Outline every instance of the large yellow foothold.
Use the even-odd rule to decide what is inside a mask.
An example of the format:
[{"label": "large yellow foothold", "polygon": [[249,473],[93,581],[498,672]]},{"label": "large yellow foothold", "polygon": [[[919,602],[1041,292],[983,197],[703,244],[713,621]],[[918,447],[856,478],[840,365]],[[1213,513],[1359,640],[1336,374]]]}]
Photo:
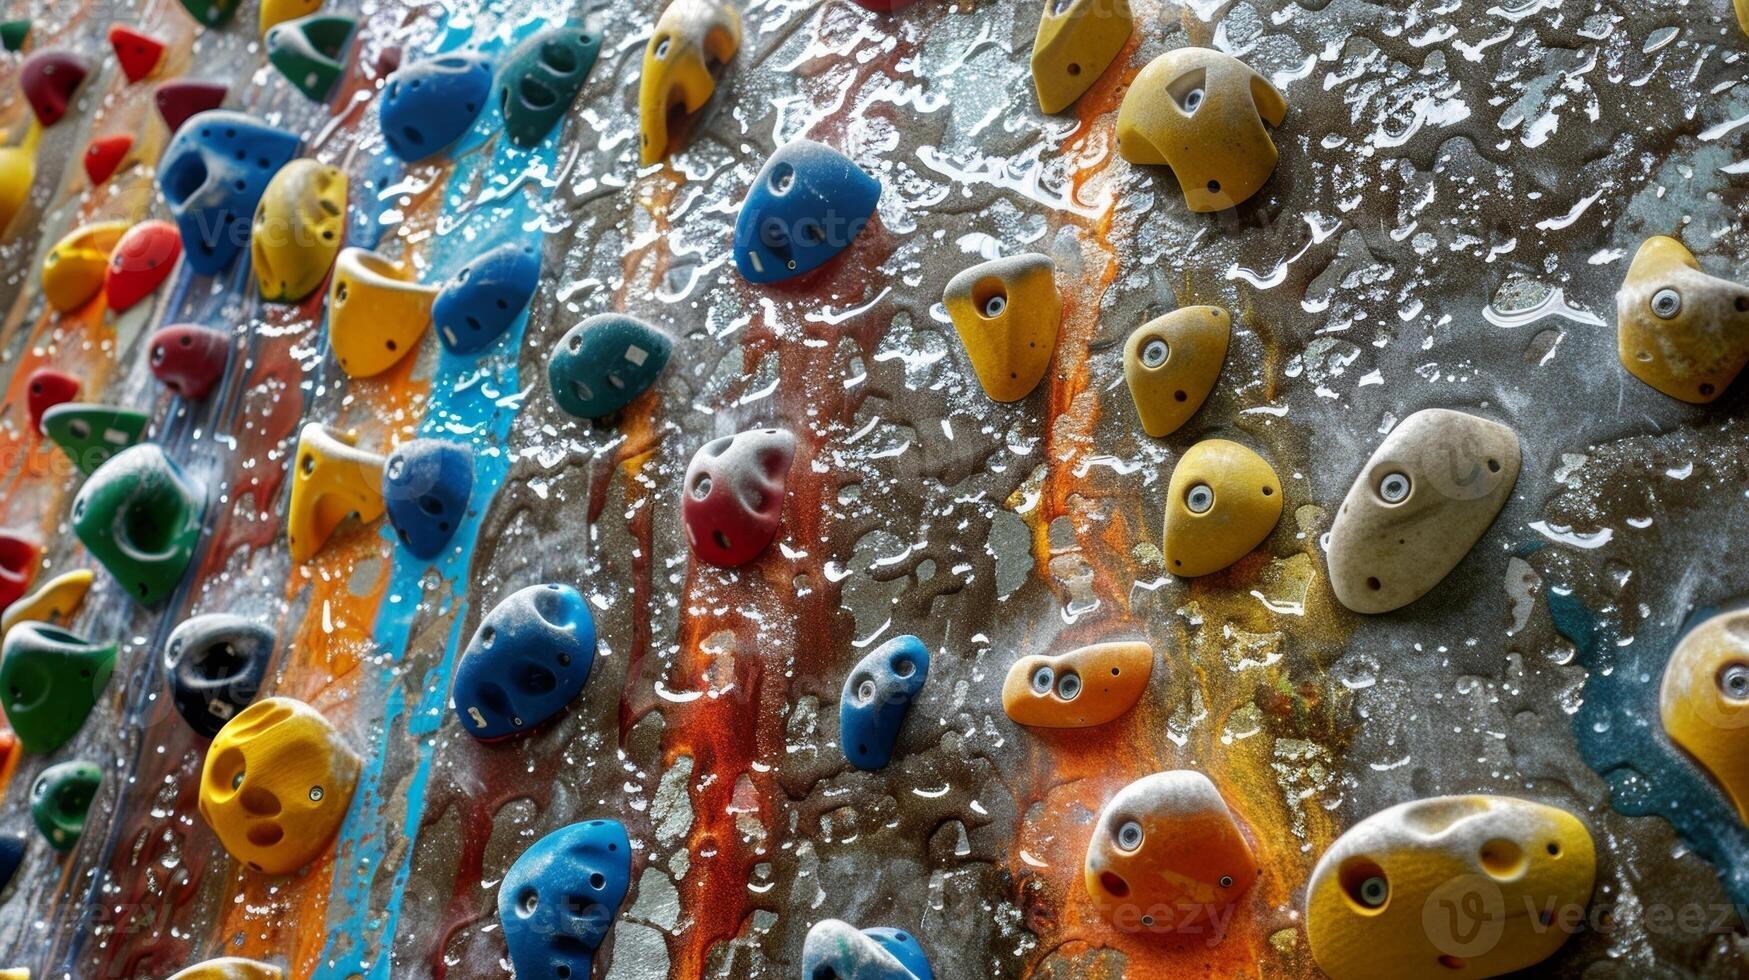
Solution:
[{"label": "large yellow foothold", "polygon": [[995,402],[1012,402],[1027,396],[1044,377],[1053,353],[1061,318],[1061,299],[1054,281],[1054,262],[1046,255],[1033,253],[988,261],[963,271],[950,280],[944,292],[944,304],[966,350],[981,385]]},{"label": "large yellow foothold", "polygon": [[1056,113],[1068,107],[1089,89],[1122,50],[1132,31],[1133,21],[1127,0],[1046,0],[1032,53],[1031,68],[1041,108],[1046,113]]},{"label": "large yellow foothold", "polygon": [[1314,959],[1331,980],[1399,980],[1406,977],[1492,977],[1525,969],[1549,957],[1583,921],[1595,878],[1595,844],[1580,819],[1559,808],[1509,797],[1476,795],[1432,798],[1393,807],[1362,820],[1338,839],[1319,860],[1307,889],[1307,931]]},{"label": "large yellow foothold", "polygon": [[1133,332],[1127,341],[1124,357],[1125,377],[1144,429],[1151,437],[1162,438],[1181,428],[1201,406],[1217,380],[1227,352],[1231,334],[1231,317],[1218,306],[1185,307],[1150,321]]},{"label": "large yellow foothold", "polygon": [[1749,287],[1706,274],[1690,251],[1676,239],[1656,235],[1646,240],[1637,252],[1618,295],[1618,354],[1623,365],[1637,378],[1669,396],[1695,404],[1706,404],[1718,398],[1749,361]]},{"label": "large yellow foothold", "polygon": [[356,785],[361,761],[329,721],[307,703],[284,697],[270,697],[254,703],[225,724],[211,743],[203,766],[198,803],[202,817],[233,857],[262,873],[290,874],[326,852],[346,813]]},{"label": "large yellow foothold", "polygon": [[1050,728],[1078,728],[1102,725],[1129,711],[1147,687],[1155,656],[1147,642],[1119,641],[1084,646],[1057,656],[1035,655],[1019,658],[1008,671],[1002,693],[1004,711],[1012,721],[1025,725]]},{"label": "large yellow foothold", "polygon": [[1181,48],[1159,56],[1139,73],[1125,95],[1117,119],[1118,149],[1125,160],[1137,164],[1170,166],[1180,183],[1188,208],[1195,213],[1229,209],[1249,199],[1268,179],[1277,163],[1277,150],[1264,123],[1276,128],[1286,119],[1286,98],[1266,78],[1230,55],[1206,48]]},{"label": "large yellow foothold", "polygon": [[355,513],[365,523],[379,519],[386,507],[381,493],[385,457],[358,449],[356,432],[339,432],[317,423],[307,423],[301,431],[292,476],[292,484],[287,521],[287,533],[291,557],[295,562],[306,562],[315,556],[341,522]]},{"label": "large yellow foothold", "polygon": [[658,20],[643,61],[639,95],[642,163],[648,165],[666,158],[675,140],[672,128],[680,117],[698,112],[713,95],[719,71],[734,57],[741,40],[742,27],[739,12],[730,4],[713,0],[673,0]]},{"label": "large yellow foothold", "polygon": [[21,146],[0,148],[0,236],[4,233],[26,201],[34,179],[36,152],[41,130],[33,118],[29,125],[28,134]]},{"label": "large yellow foothold", "polygon": [[1167,570],[1176,576],[1195,577],[1222,570],[1242,558],[1269,536],[1284,509],[1280,481],[1272,466],[1253,450],[1229,440],[1211,439],[1195,444],[1181,457],[1172,474],[1167,494],[1163,549]]},{"label": "large yellow foothold", "polygon": [[94,579],[94,573],[88,569],[77,569],[59,575],[40,586],[36,591],[8,606],[0,616],[0,639],[18,622],[32,621],[64,626],[69,623],[88,592]]},{"label": "large yellow foothold", "polygon": [[322,6],[323,0],[262,0],[259,13],[259,32],[264,38],[271,28],[283,22],[315,14]]},{"label": "large yellow foothold", "polygon": [[103,287],[110,254],[131,224],[124,221],[105,221],[85,225],[72,231],[53,246],[44,259],[42,271],[43,294],[48,303],[58,311],[70,312],[90,301]]},{"label": "large yellow foothold", "polygon": [[1691,630],[1679,642],[1664,670],[1660,693],[1660,712],[1663,725],[1672,741],[1695,759],[1725,791],[1745,822],[1749,824],[1749,610],[1741,609],[1714,615]]},{"label": "large yellow foothold", "polygon": [[339,253],[329,291],[328,312],[330,342],[342,370],[352,378],[370,377],[387,370],[413,350],[429,324],[431,308],[439,288],[414,282],[413,272],[373,251],[350,246]]},{"label": "large yellow foothold", "polygon": [[251,237],[252,260],[262,298],[273,302],[298,302],[319,288],[341,247],[344,233],[348,180],[342,171],[307,158],[289,162],[270,179],[255,212]]}]

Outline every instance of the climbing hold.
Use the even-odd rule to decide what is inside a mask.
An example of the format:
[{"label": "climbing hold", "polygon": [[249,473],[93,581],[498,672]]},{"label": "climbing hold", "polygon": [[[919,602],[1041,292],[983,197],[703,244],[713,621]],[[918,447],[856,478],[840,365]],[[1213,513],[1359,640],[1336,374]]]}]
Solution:
[{"label": "climbing hold", "polygon": [[38,777],[31,789],[31,812],[36,825],[55,850],[64,852],[73,848],[82,834],[89,809],[101,783],[101,772],[96,765],[81,761],[71,761],[48,767]]},{"label": "climbing hold", "polygon": [[108,40],[115,53],[124,75],[131,84],[152,75],[162,61],[166,48],[162,41],[125,25],[115,24],[108,30]]},{"label": "climbing hold", "polygon": [[303,300],[320,287],[342,245],[349,182],[341,170],[306,158],[288,161],[268,182],[255,211],[251,234],[251,254],[261,295],[266,301],[294,303]]},{"label": "climbing hold", "polygon": [[311,560],[343,520],[355,513],[363,524],[382,516],[385,506],[381,493],[384,467],[384,457],[358,449],[356,432],[341,432],[317,423],[308,423],[301,429],[286,526],[292,560],[302,563]]},{"label": "climbing hold", "polygon": [[950,280],[944,292],[944,304],[983,388],[995,402],[1013,402],[1025,397],[1042,380],[1050,364],[1061,319],[1061,300],[1054,281],[1054,263],[1047,255],[1032,253],[988,261],[964,270]]},{"label": "climbing hold", "polygon": [[170,977],[169,980],[283,980],[284,974],[280,968],[273,965],[235,957],[226,957],[207,961],[186,968]]},{"label": "climbing hold", "polygon": [[33,593],[9,606],[0,615],[0,638],[21,623],[30,622],[64,625],[68,623],[86,595],[95,576],[89,569],[77,569],[57,576],[41,586]]},{"label": "climbing hold", "polygon": [[41,427],[43,432],[57,444],[82,473],[89,475],[117,453],[139,442],[150,419],[145,413],[113,406],[92,403],[66,402],[50,408],[43,413]]},{"label": "climbing hold", "polygon": [[435,439],[416,439],[400,445],[389,455],[384,471],[382,491],[388,517],[402,544],[416,557],[428,560],[439,556],[465,518],[474,478],[472,449],[463,444]]},{"label": "climbing hold", "polygon": [[593,820],[566,826],[540,839],[516,860],[499,886],[498,914],[516,976],[587,979],[592,976],[592,957],[609,931],[628,890],[631,872],[631,846],[624,827],[614,820]]},{"label": "climbing hold", "polygon": [[103,285],[110,254],[129,227],[126,221],[104,221],[81,226],[58,241],[43,259],[42,284],[44,297],[53,308],[64,313],[76,310],[97,295]]},{"label": "climbing hold", "polygon": [[1231,336],[1231,317],[1220,307],[1195,306],[1181,308],[1144,324],[1131,334],[1125,346],[1124,365],[1125,377],[1144,430],[1154,438],[1166,437],[1183,426],[1205,401],[1220,374]]},{"label": "climbing hold", "polygon": [[74,93],[90,72],[91,65],[83,56],[66,49],[46,49],[27,56],[19,70],[18,83],[41,126],[51,127],[66,114]]},{"label": "climbing hold", "polygon": [[148,220],[132,227],[122,234],[109,256],[104,283],[106,300],[112,310],[121,311],[130,308],[151,293],[169,276],[181,254],[181,236],[174,224],[160,220]]},{"label": "climbing hold", "polygon": [[1230,921],[1229,909],[1259,876],[1260,870],[1250,847],[1215,785],[1199,771],[1175,770],[1146,775],[1123,788],[1100,810],[1084,861],[1084,885],[1102,914],[1121,930],[1144,930],[1156,934],[1197,933],[1204,935]]},{"label": "climbing hold", "polygon": [[773,283],[801,275],[822,266],[849,247],[873,213],[881,195],[881,183],[835,149],[810,140],[797,139],[776,150],[760,171],[742,204],[735,228],[734,251],[736,264],[744,278],[753,283]]},{"label": "climbing hold", "polygon": [[226,110],[210,110],[195,117],[172,138],[159,167],[160,186],[181,233],[189,268],[202,275],[212,276],[223,270],[248,242],[249,221],[271,177],[298,153],[299,139],[288,132],[268,126],[250,115]]},{"label": "climbing hold", "polygon": [[721,437],[704,444],[692,458],[684,478],[683,520],[685,532],[695,556],[720,567],[734,567],[747,563],[764,551],[775,536],[781,521],[787,475],[796,450],[795,435],[782,429],[767,428]]},{"label": "climbing hold", "polygon": [[28,38],[31,28],[31,22],[25,18],[0,21],[0,44],[6,51],[16,52],[22,49]]},{"label": "climbing hold", "polygon": [[222,378],[228,361],[231,345],[231,335],[225,331],[192,324],[181,324],[163,328],[153,334],[149,342],[151,371],[156,378],[174,393],[188,400],[202,400]]},{"label": "climbing hold", "polygon": [[742,30],[740,15],[729,3],[716,0],[671,0],[658,20],[643,59],[639,98],[641,160],[645,166],[665,159],[677,138],[669,129],[675,117],[696,114],[713,95],[718,75],[739,48]]},{"label": "climbing hold", "polygon": [[114,667],[116,645],[94,643],[68,631],[39,622],[23,622],[11,629],[0,644],[0,699],[8,721],[25,750],[35,753],[52,752],[75,736],[98,701]]},{"label": "climbing hold", "polygon": [[77,397],[81,387],[79,380],[67,373],[45,367],[36,369],[29,377],[27,388],[27,408],[32,432],[41,432],[42,417],[52,407],[71,401]]},{"label": "climbing hold", "polygon": [[[15,876],[23,861],[28,842],[23,834],[15,832],[0,833],[0,893],[3,893]],[[0,978],[4,977],[4,973],[0,973]]]},{"label": "climbing hold", "polygon": [[275,25],[313,15],[321,8],[323,0],[262,0],[259,12],[259,32],[264,38]]},{"label": "climbing hold", "polygon": [[275,636],[271,629],[243,617],[226,613],[213,613],[188,617],[173,630],[166,643],[165,663],[172,702],[190,727],[206,739],[214,738],[228,721],[254,701],[265,679],[274,650]]},{"label": "climbing hold", "polygon": [[413,281],[413,272],[370,250],[351,246],[340,251],[329,288],[328,313],[330,342],[342,371],[354,378],[370,377],[385,372],[414,349],[431,319],[431,310],[437,287],[423,285]]},{"label": "climbing hold", "polygon": [[101,137],[95,137],[89,141],[81,160],[91,184],[95,187],[107,181],[121,166],[133,144],[133,138],[125,133]]},{"label": "climbing hold", "polygon": [[920,639],[910,635],[900,635],[884,643],[863,657],[847,675],[841,692],[840,711],[840,742],[847,760],[855,769],[872,770],[884,767],[891,758],[903,722],[927,679],[930,659],[929,652]]},{"label": "climbing hold", "polygon": [[1749,361],[1749,286],[1706,274],[1690,251],[1675,238],[1653,236],[1640,245],[1618,295],[1618,353],[1623,366],[1637,378],[1670,397],[1696,404],[1708,404],[1720,396]]},{"label": "climbing hold", "polygon": [[1226,569],[1262,543],[1275,527],[1284,508],[1279,478],[1268,462],[1251,449],[1229,440],[1211,439],[1197,443],[1184,453],[1173,470],[1167,493],[1162,552],[1168,572],[1181,577],[1195,577]]},{"label": "climbing hold", "polygon": [[1738,609],[1711,616],[1681,637],[1665,668],[1660,691],[1660,713],[1663,726],[1672,741],[1694,758],[1722,787],[1744,820],[1749,823],[1749,754],[1744,751],[1745,738],[1749,738],[1749,610]]},{"label": "climbing hold", "polygon": [[332,724],[307,703],[285,697],[268,697],[250,705],[224,725],[210,745],[202,770],[198,810],[231,855],[256,871],[274,875],[288,874],[318,859],[327,850],[349,808],[361,762]]},{"label": "climbing hold", "polygon": [[1749,35],[1749,0],[1734,0],[1734,5],[1737,17],[1740,27],[1745,35]]},{"label": "climbing hold", "polygon": [[20,533],[9,530],[0,530],[0,611],[9,607],[23,596],[33,580],[42,551],[40,544],[35,540]]},{"label": "climbing hold", "polygon": [[233,16],[242,0],[181,0],[183,7],[202,25],[208,27],[217,26],[226,22]]},{"label": "climbing hold", "polygon": [[490,249],[457,272],[435,296],[430,315],[445,348],[454,354],[470,354],[484,349],[498,339],[526,309],[539,283],[540,256],[536,246],[512,241]]},{"label": "climbing hold", "polygon": [[186,121],[198,114],[217,109],[221,106],[227,93],[227,86],[222,83],[187,79],[172,79],[158,85],[154,93],[154,102],[171,135],[178,134]]},{"label": "climbing hold", "polygon": [[601,38],[578,27],[569,25],[541,31],[522,41],[504,57],[495,85],[506,134],[513,144],[525,148],[537,147],[565,116],[593,67],[601,46]]},{"label": "climbing hold", "polygon": [[1278,153],[1264,122],[1275,128],[1283,123],[1287,108],[1285,98],[1267,79],[1232,56],[1212,49],[1190,47],[1170,51],[1154,59],[1132,82],[1120,106],[1117,123],[1118,149],[1124,159],[1134,164],[1168,165],[1179,181],[1188,207],[1192,212],[1214,212],[1234,207],[1256,194],[1274,170]]},{"label": "climbing hold", "polygon": [[391,151],[404,162],[416,162],[450,147],[468,131],[487,104],[492,84],[492,64],[485,55],[472,51],[456,51],[421,60],[394,70],[388,77],[380,106],[381,131]]},{"label": "climbing hold", "polygon": [[1395,806],[1362,820],[1341,836],[1318,861],[1306,890],[1306,930],[1316,964],[1333,980],[1385,980],[1389,978],[1457,975],[1484,979],[1523,970],[1549,957],[1576,927],[1573,914],[1588,905],[1595,879],[1595,846],[1589,831],[1577,817],[1555,807],[1503,796],[1477,795],[1430,798]]},{"label": "climbing hold", "polygon": [[1081,728],[1105,724],[1128,712],[1146,689],[1153,668],[1154,654],[1147,642],[1119,641],[1084,646],[1056,656],[1036,655],[1021,657],[1009,669],[1002,690],[1003,709],[1009,718],[1019,724],[1050,728]]},{"label": "climbing hold", "polygon": [[29,127],[23,144],[19,146],[0,147],[0,233],[4,232],[26,203],[35,173],[36,145],[40,138],[41,129],[37,127]]},{"label": "climbing hold", "polygon": [[902,931],[883,927],[860,930],[838,919],[823,919],[808,930],[803,947],[801,976],[810,980],[933,980],[933,974],[926,956],[915,938]]},{"label": "climbing hold", "polygon": [[276,25],[266,30],[265,41],[269,62],[312,102],[325,103],[345,70],[349,54],[348,47],[356,27],[356,20],[350,17],[326,15],[311,15]]},{"label": "climbing hold", "polygon": [[594,620],[579,591],[567,585],[545,584],[526,587],[501,600],[481,621],[457,665],[451,701],[464,730],[480,740],[495,740],[529,731],[559,713],[582,690],[590,674],[597,649]]},{"label": "climbing hold", "polygon": [[1048,115],[1067,108],[1092,86],[1122,50],[1132,31],[1133,21],[1127,0],[1053,0],[1045,4],[1032,52],[1031,69],[1041,108]]},{"label": "climbing hold", "polygon": [[143,443],[121,451],[95,470],[81,488],[73,504],[73,529],[86,548],[142,605],[154,605],[170,595],[180,582],[199,539],[205,505],[205,489],[188,478],[157,444]]},{"label": "climbing hold", "polygon": [[664,333],[634,318],[616,312],[593,315],[567,331],[551,352],[548,365],[548,381],[555,403],[565,412],[582,420],[606,417],[630,404],[650,386],[660,374],[670,357],[672,344]]},{"label": "climbing hold", "polygon": [[1504,425],[1461,412],[1429,408],[1410,415],[1391,431],[1361,470],[1333,521],[1326,547],[1331,586],[1343,606],[1360,613],[1382,613],[1404,606],[1426,594],[1462,560],[1492,523],[1510,495],[1520,470],[1520,446],[1516,434]]},{"label": "climbing hold", "polygon": [[867,9],[882,12],[890,12],[909,5],[914,0],[856,0],[857,3]]}]

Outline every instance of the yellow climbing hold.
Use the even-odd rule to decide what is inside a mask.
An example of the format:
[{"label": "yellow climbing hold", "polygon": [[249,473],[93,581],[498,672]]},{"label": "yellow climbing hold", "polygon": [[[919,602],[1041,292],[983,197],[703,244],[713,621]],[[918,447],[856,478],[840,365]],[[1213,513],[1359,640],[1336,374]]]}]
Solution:
[{"label": "yellow climbing hold", "polygon": [[381,491],[385,457],[358,449],[356,432],[339,432],[318,423],[307,423],[301,431],[292,476],[293,480],[287,519],[287,534],[292,560],[306,563],[319,551],[339,524],[353,514],[367,524],[381,516],[386,508]]},{"label": "yellow climbing hold", "polygon": [[430,322],[431,308],[439,287],[422,285],[413,280],[413,272],[375,252],[350,246],[339,253],[329,292],[328,307],[330,342],[342,370],[354,378],[370,377],[387,370],[413,350]]},{"label": "yellow climbing hold", "polygon": [[1646,240],[1638,250],[1618,295],[1618,354],[1623,365],[1632,375],[1667,395],[1689,403],[1706,404],[1718,398],[1749,361],[1749,287],[1704,273],[1692,253],[1678,240],[1657,235]]},{"label": "yellow climbing hold", "polygon": [[89,224],[76,229],[60,240],[49,252],[43,261],[42,282],[45,299],[56,311],[69,312],[85,304],[98,294],[103,287],[110,254],[131,224],[124,221],[106,221]]},{"label": "yellow climbing hold", "polygon": [[1745,822],[1749,824],[1749,610],[1740,609],[1712,616],[1682,637],[1665,668],[1660,691],[1660,712],[1663,725],[1671,740],[1689,754],[1720,784]]},{"label": "yellow climbing hold", "polygon": [[259,15],[259,32],[264,38],[270,29],[280,23],[316,13],[322,7],[322,0],[262,0]]},{"label": "yellow climbing hold", "polygon": [[0,236],[4,233],[24,204],[34,179],[36,151],[41,131],[34,119],[29,123],[29,132],[20,146],[0,148]]},{"label": "yellow climbing hold", "polygon": [[659,19],[644,55],[639,96],[642,163],[648,165],[666,158],[676,139],[671,127],[683,116],[698,112],[714,93],[718,73],[733,57],[740,44],[742,28],[739,12],[728,3],[711,0],[672,0]]},{"label": "yellow climbing hold", "polygon": [[1032,52],[1031,68],[1041,108],[1046,113],[1056,113],[1068,107],[1089,89],[1122,50],[1132,31],[1133,21],[1127,0],[1046,0]]},{"label": "yellow climbing hold", "polygon": [[1132,333],[1125,347],[1124,366],[1126,379],[1144,430],[1155,438],[1165,437],[1183,426],[1204,402],[1218,378],[1231,338],[1231,317],[1220,307],[1195,306],[1179,309],[1144,324]]},{"label": "yellow climbing hold", "polygon": [[1263,542],[1275,527],[1284,506],[1279,478],[1267,460],[1247,447],[1229,440],[1209,439],[1192,446],[1179,461],[1171,475],[1167,495],[1163,550],[1167,571],[1185,578],[1210,574],[1230,566]]},{"label": "yellow climbing hold", "polygon": [[995,402],[1012,402],[1027,396],[1045,376],[1054,350],[1061,319],[1061,299],[1054,281],[1054,262],[1046,255],[1033,253],[988,261],[963,271],[951,279],[944,292],[944,304],[964,346],[981,385]]},{"label": "yellow climbing hold", "polygon": [[270,179],[255,212],[251,237],[252,260],[262,298],[277,302],[298,302],[317,290],[333,263],[343,241],[348,185],[347,177],[339,169],[308,159],[297,159],[286,164]]},{"label": "yellow climbing hold", "polygon": [[68,624],[92,585],[94,574],[90,569],[76,569],[57,576],[40,586],[32,593],[8,606],[0,616],[0,639],[18,622],[33,621],[63,626]]}]

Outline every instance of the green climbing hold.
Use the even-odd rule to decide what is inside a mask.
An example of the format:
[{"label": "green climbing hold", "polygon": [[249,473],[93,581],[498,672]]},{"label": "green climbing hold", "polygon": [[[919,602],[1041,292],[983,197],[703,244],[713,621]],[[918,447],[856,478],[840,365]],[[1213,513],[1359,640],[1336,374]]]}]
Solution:
[{"label": "green climbing hold", "polygon": [[145,413],[102,404],[69,402],[52,407],[42,414],[41,429],[55,442],[82,473],[89,475],[114,455],[140,441],[149,420]]},{"label": "green climbing hold", "polygon": [[74,532],[90,553],[143,605],[153,605],[167,597],[182,579],[200,535],[205,500],[202,489],[182,473],[157,444],[144,443],[120,452],[90,475],[73,502],[72,517]]},{"label": "green climbing hold", "polygon": [[0,45],[8,51],[15,52],[21,50],[30,32],[31,22],[25,18],[12,20],[0,21]]},{"label": "green climbing hold", "polygon": [[517,146],[529,149],[540,144],[567,112],[595,63],[601,46],[601,38],[575,26],[565,26],[540,32],[523,41],[506,56],[497,79],[497,92],[508,138]]},{"label": "green climbing hold", "polygon": [[319,103],[326,102],[344,71],[348,57],[348,46],[356,27],[356,21],[350,17],[316,14],[283,22],[270,28],[266,36],[268,59],[284,76],[308,98]]},{"label": "green climbing hold", "polygon": [[81,761],[72,761],[49,767],[40,774],[31,789],[31,812],[37,826],[55,849],[63,852],[72,849],[81,837],[89,810],[101,782],[101,772],[95,764]]},{"label": "green climbing hold", "polygon": [[56,749],[77,734],[95,705],[112,672],[117,649],[114,644],[95,644],[76,634],[40,622],[28,621],[13,625],[0,646],[0,699],[12,728],[27,751],[42,753]]},{"label": "green climbing hold", "polygon": [[224,23],[231,19],[241,4],[241,0],[181,0],[183,6],[204,27],[213,27]]}]

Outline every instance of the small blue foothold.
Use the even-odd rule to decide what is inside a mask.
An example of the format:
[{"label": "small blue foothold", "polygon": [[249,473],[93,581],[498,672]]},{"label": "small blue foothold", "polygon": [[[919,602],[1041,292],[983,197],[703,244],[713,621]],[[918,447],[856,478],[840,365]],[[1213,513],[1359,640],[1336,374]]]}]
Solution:
[{"label": "small blue foothold", "polygon": [[540,257],[537,246],[527,243],[513,242],[498,246],[484,253],[457,272],[444,286],[433,302],[432,317],[443,345],[452,353],[467,354],[483,350],[505,332],[528,305],[539,283]]},{"label": "small blue foothold", "polygon": [[874,927],[863,930],[863,934],[872,938],[890,953],[918,980],[933,980],[933,974],[927,958],[918,940],[907,932],[889,927]]},{"label": "small blue foothold", "polygon": [[585,686],[596,652],[596,634],[592,615],[579,592],[568,585],[547,584],[526,587],[508,596],[484,617],[457,665],[451,700],[466,732],[481,740],[492,740],[528,731],[560,712]]},{"label": "small blue foothold", "polygon": [[625,828],[615,820],[593,820],[566,826],[540,839],[518,858],[500,883],[498,905],[500,922],[514,971],[518,977],[567,978],[586,980],[592,976],[592,957],[611,927],[630,884],[631,848]]},{"label": "small blue foothold", "polygon": [[238,253],[249,245],[254,212],[271,177],[299,152],[300,138],[244,113],[219,109],[195,114],[175,133],[159,164],[159,184],[182,238],[185,261],[194,272],[210,277],[222,271]]},{"label": "small blue foothold", "polygon": [[474,480],[473,453],[466,445],[435,439],[416,439],[398,446],[389,457],[384,468],[382,492],[388,518],[402,544],[417,558],[431,560],[443,551],[464,519]]},{"label": "small blue foothold", "polygon": [[488,104],[493,77],[492,63],[488,57],[474,51],[453,51],[402,66],[388,77],[380,108],[381,129],[392,153],[405,162],[416,162],[444,150],[460,140]]},{"label": "small blue foothold", "polygon": [[634,400],[655,381],[668,361],[672,346],[667,336],[647,324],[623,314],[610,313],[591,316],[569,330],[552,349],[548,365],[549,388],[560,409],[577,418],[594,419],[613,414]]},{"label": "small blue foothold", "polygon": [[16,874],[23,861],[28,842],[25,835],[15,832],[0,835],[0,892],[4,891]]},{"label": "small blue foothold", "polygon": [[888,641],[864,657],[847,676],[842,692],[840,706],[840,741],[847,760],[856,768],[870,770],[884,767],[891,758],[899,730],[910,707],[926,681],[929,667],[929,652],[920,639],[910,635],[900,635]]},{"label": "small blue foothold", "polygon": [[926,956],[916,938],[901,930],[879,927],[858,931],[855,927],[836,919],[825,919],[814,925],[809,931],[804,941],[801,973],[804,978],[831,978],[835,980],[933,980],[933,974]]},{"label": "small blue foothold", "polygon": [[837,150],[806,139],[794,141],[777,150],[762,169],[743,203],[735,228],[735,261],[742,275],[752,283],[771,283],[798,276],[822,266],[850,246],[874,212],[881,195],[881,183]]}]

